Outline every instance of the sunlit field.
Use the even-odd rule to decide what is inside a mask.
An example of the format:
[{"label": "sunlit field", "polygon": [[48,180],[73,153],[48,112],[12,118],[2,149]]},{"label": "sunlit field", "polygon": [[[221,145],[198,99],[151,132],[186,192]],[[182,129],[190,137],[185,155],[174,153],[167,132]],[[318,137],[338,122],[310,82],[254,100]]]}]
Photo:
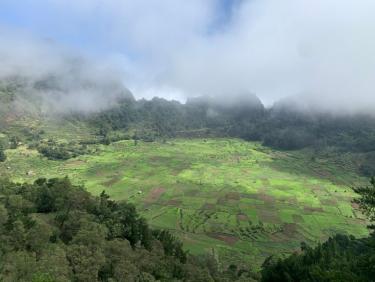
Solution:
[{"label": "sunlit field", "polygon": [[364,217],[356,210],[351,201],[355,196],[350,187],[356,181],[362,181],[357,176],[335,164],[309,160],[301,153],[291,153],[275,151],[264,147],[257,143],[251,143],[233,139],[180,139],[154,143],[127,141],[116,142],[108,146],[100,145],[92,145],[93,153],[65,161],[51,161],[41,156],[38,152],[22,146],[13,150],[7,150],[8,160],[0,165],[0,172],[17,181],[32,181],[39,177],[56,177],[69,176],[74,183],[83,185],[94,194],[98,194],[104,190],[115,199],[133,202],[152,227],[169,229],[184,241],[184,246],[193,254],[208,252],[212,254],[220,261],[242,261],[255,262],[258,266],[271,254],[286,254],[298,250],[302,240],[312,245],[336,233],[352,234],[359,237],[368,234]]}]

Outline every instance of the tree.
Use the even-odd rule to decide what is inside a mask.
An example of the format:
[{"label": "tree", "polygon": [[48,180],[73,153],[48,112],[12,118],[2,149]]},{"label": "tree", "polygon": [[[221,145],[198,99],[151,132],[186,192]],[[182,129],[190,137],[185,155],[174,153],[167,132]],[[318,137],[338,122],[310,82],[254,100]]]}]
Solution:
[{"label": "tree", "polygon": [[26,234],[26,245],[29,250],[34,251],[37,255],[41,254],[44,248],[52,235],[52,227],[42,221],[36,221],[32,227],[30,228]]},{"label": "tree", "polygon": [[128,282],[135,281],[140,281],[136,279],[140,274],[139,270],[138,269],[134,264],[127,260],[123,259],[121,260],[113,266],[113,275],[117,282],[118,281],[130,281]]},{"label": "tree", "polygon": [[80,245],[84,245],[92,249],[101,249],[104,247],[105,243],[105,239],[107,234],[107,230],[106,227],[100,224],[90,221],[86,219],[83,219],[81,225],[80,223],[80,228],[76,235],[73,238],[72,243],[78,244]]},{"label": "tree", "polygon": [[192,256],[187,257],[181,242],[168,232],[158,231],[152,232],[146,221],[138,214],[134,206],[125,202],[118,203],[112,200],[104,192],[98,197],[92,196],[80,186],[75,186],[66,178],[49,180],[42,178],[31,184],[16,184],[6,180],[0,180],[0,281],[44,282],[83,281],[211,281],[228,281],[227,277],[234,281],[239,279],[239,272],[236,268],[235,275],[220,272],[217,268],[212,272],[211,263],[202,258],[198,259]]},{"label": "tree", "polygon": [[57,282],[61,282],[70,281],[72,276],[72,271],[68,261],[66,257],[66,252],[63,247],[57,244],[53,244],[49,243],[50,244],[45,244],[43,252],[38,262],[38,269],[40,273],[48,273],[48,276],[53,277],[53,281]]},{"label": "tree", "polygon": [[[373,176],[370,181],[370,185],[369,185],[362,187],[354,188],[353,190],[361,196],[353,201],[358,204],[359,204],[359,206],[363,211],[370,221],[373,222],[375,221],[375,179]],[[375,225],[372,225],[368,227],[373,230],[375,229]]]},{"label": "tree", "polygon": [[164,249],[165,254],[170,256],[174,256],[179,259],[182,263],[186,263],[187,255],[185,251],[184,251],[182,247],[182,243],[173,236],[169,231],[163,230],[154,230],[153,232],[153,236],[159,240],[162,244]]},{"label": "tree", "polygon": [[12,225],[12,229],[10,232],[10,241],[12,245],[12,247],[16,250],[22,250],[25,248],[26,240],[26,234],[24,225],[22,221],[18,220],[16,220]]},{"label": "tree", "polygon": [[80,282],[91,281],[98,281],[99,271],[105,262],[105,258],[103,254],[100,250],[93,250],[83,245],[79,245],[73,244],[68,247],[68,252],[67,256],[71,266],[72,266],[74,276],[76,280]]},{"label": "tree", "polygon": [[36,268],[36,263],[35,256],[25,251],[19,251],[15,252],[10,252],[5,255],[2,259],[1,263],[2,267],[0,277],[0,281],[20,281],[22,282],[33,281],[34,276]]},{"label": "tree", "polygon": [[7,222],[9,217],[8,216],[8,212],[6,208],[5,208],[3,204],[0,204],[0,224],[1,226]]}]

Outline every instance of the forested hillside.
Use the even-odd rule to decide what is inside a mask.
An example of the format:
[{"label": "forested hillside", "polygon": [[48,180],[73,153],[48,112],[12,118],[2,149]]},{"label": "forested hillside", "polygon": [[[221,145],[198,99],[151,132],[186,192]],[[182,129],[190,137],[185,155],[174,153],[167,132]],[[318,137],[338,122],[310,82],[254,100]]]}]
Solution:
[{"label": "forested hillside", "polygon": [[136,100],[127,89],[116,89],[116,98],[103,109],[99,107],[96,111],[80,112],[73,109],[63,111],[51,101],[59,100],[65,92],[53,77],[31,83],[21,77],[15,77],[0,81],[0,99],[1,103],[0,112],[2,118],[0,126],[4,129],[25,117],[32,115],[41,119],[49,119],[58,117],[70,121],[84,121],[89,123],[96,131],[99,136],[111,138],[115,138],[111,132],[122,131],[124,136],[152,141],[156,138],[161,138],[181,136],[214,136],[237,137],[247,140],[261,141],[266,145],[276,148],[290,150],[308,147],[322,148],[328,146],[335,147],[345,151],[364,152],[370,152],[375,150],[375,119],[372,115],[358,114],[342,114],[317,111],[312,108],[302,110],[292,103],[276,103],[272,108],[265,108],[255,95],[248,94],[223,100],[207,97],[188,99],[185,104],[175,101],[170,101],[160,98],[154,98],[150,100]]},{"label": "forested hillside", "polygon": [[261,141],[266,145],[276,148],[290,150],[308,147],[317,147],[333,146],[345,151],[368,152],[375,150],[375,119],[369,115],[340,115],[327,113],[309,112],[303,112],[291,107],[274,107],[266,110],[258,99],[254,96],[253,100],[233,104],[226,102],[219,104],[210,99],[198,99],[188,100],[186,105],[157,98],[150,101],[143,100],[137,101],[125,100],[114,108],[89,117],[94,123],[101,126],[103,134],[110,129],[114,130],[134,128],[141,131],[139,138],[176,136],[182,134],[194,136],[195,130],[202,130],[200,134],[209,134],[221,136],[239,137],[244,139]]},{"label": "forested hillside", "polygon": [[134,206],[125,202],[119,203],[111,200],[104,192],[98,197],[93,197],[81,187],[74,186],[66,179],[39,179],[32,184],[16,184],[3,179],[0,184],[0,236],[1,240],[0,251],[0,281],[46,282],[59,281],[205,281],[252,281],[249,270],[239,269],[233,265],[223,272],[213,257],[194,257],[183,251],[181,242],[167,231],[150,229],[145,221],[137,213]]},{"label": "forested hillside", "polygon": [[362,114],[335,114],[327,112],[302,111],[297,108],[279,105],[266,109],[256,97],[252,96],[254,98],[234,103],[227,101],[219,103],[212,99],[189,99],[186,104],[155,98],[149,101],[124,100],[116,107],[87,117],[90,124],[97,127],[100,138],[106,143],[120,139],[125,135],[118,132],[127,132],[125,138],[141,139],[147,141],[163,138],[174,137],[235,137],[250,141],[260,141],[266,146],[282,150],[298,150],[306,148],[314,150],[316,154],[323,154],[328,151],[338,154],[345,152],[351,153],[355,156],[359,171],[364,175],[370,177],[375,173],[375,165],[373,156],[375,151],[375,120],[374,116]]}]

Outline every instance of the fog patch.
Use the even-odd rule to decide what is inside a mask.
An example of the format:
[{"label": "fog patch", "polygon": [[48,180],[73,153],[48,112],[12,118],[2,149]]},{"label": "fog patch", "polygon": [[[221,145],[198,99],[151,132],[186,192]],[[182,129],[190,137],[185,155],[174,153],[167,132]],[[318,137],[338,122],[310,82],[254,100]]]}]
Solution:
[{"label": "fog patch", "polygon": [[118,100],[127,97],[131,97],[131,93],[124,85],[125,72],[110,61],[88,58],[76,51],[69,50],[49,40],[37,40],[24,34],[13,35],[8,31],[0,30],[0,79],[13,85],[17,86],[18,98],[37,101],[44,112],[66,113],[71,111],[85,113],[103,110],[116,104]]}]

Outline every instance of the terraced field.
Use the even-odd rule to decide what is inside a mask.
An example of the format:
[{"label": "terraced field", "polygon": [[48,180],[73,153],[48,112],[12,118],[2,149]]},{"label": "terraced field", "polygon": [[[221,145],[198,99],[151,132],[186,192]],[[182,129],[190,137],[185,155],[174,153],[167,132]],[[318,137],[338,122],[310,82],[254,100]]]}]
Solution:
[{"label": "terraced field", "polygon": [[40,156],[38,152],[21,147],[7,151],[8,160],[0,166],[0,173],[19,181],[32,181],[39,177],[70,176],[75,183],[84,184],[90,192],[97,194],[104,190],[117,200],[127,200],[135,203],[138,209],[152,226],[171,230],[182,239],[189,250],[193,253],[211,252],[220,261],[243,262],[255,263],[259,266],[268,255],[288,253],[298,250],[301,240],[313,244],[335,233],[349,233],[359,237],[367,235],[365,218],[352,206],[351,201],[355,195],[348,186],[364,181],[351,171],[334,163],[308,159],[303,154],[272,151],[258,144],[231,139],[185,140],[181,139],[160,143],[150,143],[123,141],[106,146],[92,145],[96,150],[95,154],[82,156],[64,162],[50,161]]}]

